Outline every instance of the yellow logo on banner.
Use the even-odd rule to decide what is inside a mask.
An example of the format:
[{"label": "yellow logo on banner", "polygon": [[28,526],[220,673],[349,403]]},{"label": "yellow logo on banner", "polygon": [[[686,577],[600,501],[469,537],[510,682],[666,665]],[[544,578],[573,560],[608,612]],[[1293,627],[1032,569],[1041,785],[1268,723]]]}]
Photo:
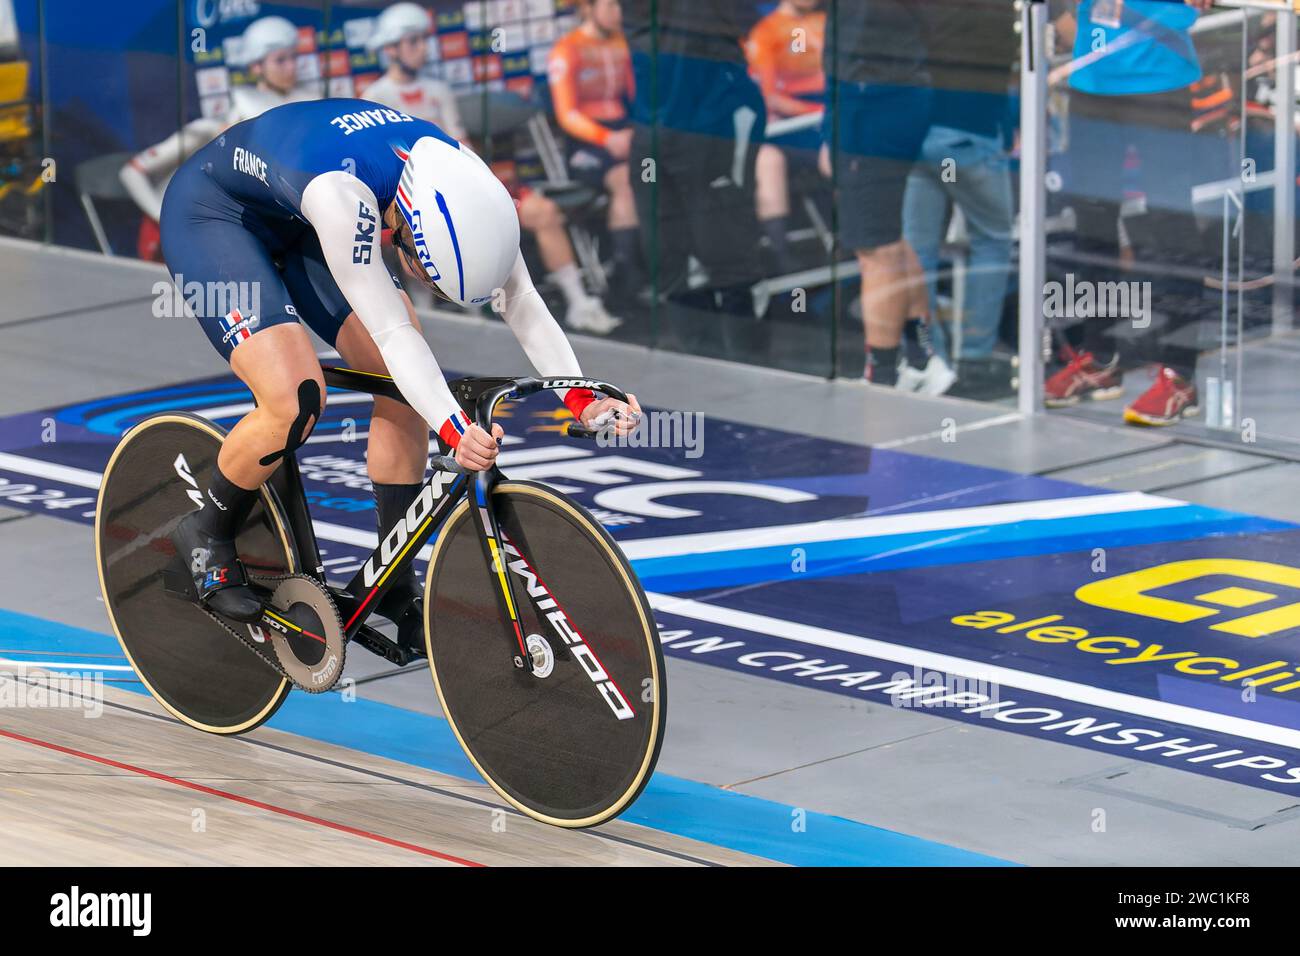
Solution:
[{"label": "yellow logo on banner", "polygon": [[[1150,592],[1172,585],[1210,576],[1229,576],[1295,591],[1300,595],[1300,568],[1266,562],[1238,559],[1195,559],[1168,563],[1086,584],[1075,591],[1076,599],[1093,606],[1178,623],[1186,623],[1222,614],[1224,608],[1237,609],[1250,607],[1279,598],[1279,593],[1250,587],[1232,586],[1219,588],[1196,596],[1197,604],[1153,596]],[[1210,625],[1211,629],[1249,638],[1262,637],[1300,626],[1300,602]]]}]

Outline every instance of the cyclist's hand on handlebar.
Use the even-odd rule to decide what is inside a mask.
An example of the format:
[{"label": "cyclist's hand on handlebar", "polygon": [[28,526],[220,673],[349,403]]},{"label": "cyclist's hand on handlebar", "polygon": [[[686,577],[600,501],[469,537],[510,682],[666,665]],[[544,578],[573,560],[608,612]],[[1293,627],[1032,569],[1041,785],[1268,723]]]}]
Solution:
[{"label": "cyclist's hand on handlebar", "polygon": [[476,424],[471,424],[459,441],[455,451],[454,458],[459,465],[469,471],[482,471],[491,468],[496,462],[499,450],[498,442],[504,435],[501,425],[493,423],[491,436]]},{"label": "cyclist's hand on handlebar", "polygon": [[590,428],[611,432],[616,435],[625,435],[635,430],[642,417],[642,410],[635,396],[629,393],[627,404],[612,398],[604,398],[591,403],[583,410],[582,424]]}]

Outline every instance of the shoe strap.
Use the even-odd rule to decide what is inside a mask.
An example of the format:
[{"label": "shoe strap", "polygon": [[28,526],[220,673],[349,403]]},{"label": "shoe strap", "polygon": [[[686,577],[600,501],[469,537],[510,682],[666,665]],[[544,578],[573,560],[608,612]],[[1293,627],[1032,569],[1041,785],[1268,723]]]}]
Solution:
[{"label": "shoe strap", "polygon": [[197,581],[200,601],[205,603],[215,592],[234,587],[243,587],[249,585],[249,578],[242,562],[239,558],[235,558],[232,563],[208,569]]}]

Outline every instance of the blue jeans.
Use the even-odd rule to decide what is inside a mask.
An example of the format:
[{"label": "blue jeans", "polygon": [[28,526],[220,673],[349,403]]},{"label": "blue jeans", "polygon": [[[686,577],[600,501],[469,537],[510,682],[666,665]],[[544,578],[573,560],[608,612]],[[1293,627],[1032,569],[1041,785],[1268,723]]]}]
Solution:
[{"label": "blue jeans", "polygon": [[[962,358],[989,358],[996,341],[1010,274],[1014,212],[1011,170],[1005,149],[999,139],[934,125],[927,135],[921,157],[908,179],[904,202],[904,235],[916,253],[926,275],[932,313],[935,305],[939,252],[945,235],[949,201],[959,206],[965,217],[970,237],[970,254],[966,285],[966,310],[958,319],[963,323]],[[936,347],[944,353],[942,326],[934,325]],[[944,172],[950,167],[956,181],[944,182]]]}]

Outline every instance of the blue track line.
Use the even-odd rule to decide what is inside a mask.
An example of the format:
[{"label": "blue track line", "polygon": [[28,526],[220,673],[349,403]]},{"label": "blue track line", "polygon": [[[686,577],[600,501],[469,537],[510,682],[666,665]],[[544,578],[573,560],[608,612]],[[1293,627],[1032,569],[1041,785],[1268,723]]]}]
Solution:
[{"label": "blue track line", "polygon": [[[788,864],[808,866],[1007,866],[1010,862],[925,839],[753,797],[658,772],[638,800],[620,819],[677,835]],[[266,726],[468,780],[479,779],[444,719],[361,698],[349,701],[337,693],[315,696],[295,692]],[[29,662],[53,660],[93,671],[96,666],[127,663],[116,640],[109,635],[0,608],[0,658]],[[130,679],[114,685],[145,694],[143,685]]]}]

